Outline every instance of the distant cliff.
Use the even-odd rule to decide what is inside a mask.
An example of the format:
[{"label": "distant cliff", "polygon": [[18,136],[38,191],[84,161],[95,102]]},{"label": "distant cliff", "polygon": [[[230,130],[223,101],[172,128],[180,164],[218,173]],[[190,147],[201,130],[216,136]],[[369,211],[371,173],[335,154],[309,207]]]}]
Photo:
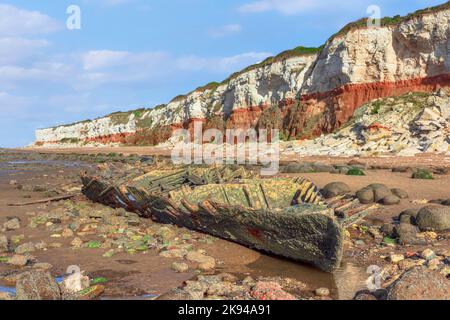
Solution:
[{"label": "distant cliff", "polygon": [[384,18],[380,28],[368,28],[365,19],[349,24],[319,48],[298,48],[284,52],[232,75],[221,83],[211,83],[188,94],[174,98],[170,103],[150,109],[143,109],[111,114],[102,118],[36,131],[36,145],[84,145],[90,142],[102,143],[157,144],[169,138],[172,130],[181,127],[189,128],[194,121],[203,121],[207,127],[240,128],[277,126],[282,129],[285,137],[296,139],[311,138],[324,133],[332,132],[347,122],[359,106],[378,98],[401,95],[408,92],[430,92],[440,88],[450,86],[450,1],[443,5],[418,11],[405,17]]}]

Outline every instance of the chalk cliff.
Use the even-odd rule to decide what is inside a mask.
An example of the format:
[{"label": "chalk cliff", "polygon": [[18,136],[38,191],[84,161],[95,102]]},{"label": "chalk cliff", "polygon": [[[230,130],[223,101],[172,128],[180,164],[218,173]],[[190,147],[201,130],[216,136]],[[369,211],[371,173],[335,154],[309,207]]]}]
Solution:
[{"label": "chalk cliff", "polygon": [[284,52],[232,75],[221,83],[211,83],[188,94],[177,97],[167,104],[150,109],[143,109],[111,114],[102,118],[36,131],[36,145],[82,145],[90,142],[105,143],[160,143],[169,137],[172,129],[180,127],[188,127],[195,121],[210,122],[210,126],[219,122],[220,126],[246,128],[262,125],[265,110],[276,108],[280,117],[272,120],[283,129],[285,137],[301,139],[314,137],[337,130],[352,117],[356,109],[369,102],[381,98],[402,95],[409,92],[432,92],[442,87],[450,87],[450,1],[441,6],[425,9],[403,17],[383,18],[380,27],[368,27],[364,19],[350,24],[333,36],[321,48],[298,48]]}]

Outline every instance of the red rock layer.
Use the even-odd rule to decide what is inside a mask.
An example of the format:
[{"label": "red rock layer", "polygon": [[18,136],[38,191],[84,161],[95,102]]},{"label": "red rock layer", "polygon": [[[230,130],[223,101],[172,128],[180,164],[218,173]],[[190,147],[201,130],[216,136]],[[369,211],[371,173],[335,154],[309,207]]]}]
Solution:
[{"label": "red rock layer", "polygon": [[355,110],[365,104],[376,99],[402,95],[411,92],[432,92],[437,90],[442,87],[450,87],[450,74],[446,74],[433,77],[421,78],[391,82],[387,81],[383,82],[359,84],[351,84],[340,87],[328,92],[303,95],[300,100],[308,106],[313,106],[323,112],[323,117],[320,122],[320,128],[322,132],[331,132],[343,125],[352,117]]},{"label": "red rock layer", "polygon": [[128,137],[132,136],[134,134],[132,133],[117,133],[119,134],[114,134],[96,137],[88,138],[83,141],[88,143],[91,142],[104,144],[113,143],[124,143]]}]

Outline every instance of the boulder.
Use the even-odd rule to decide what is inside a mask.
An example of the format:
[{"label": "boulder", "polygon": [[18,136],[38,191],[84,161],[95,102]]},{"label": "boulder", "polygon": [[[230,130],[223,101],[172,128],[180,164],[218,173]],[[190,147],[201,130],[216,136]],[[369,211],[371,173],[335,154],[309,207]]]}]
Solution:
[{"label": "boulder", "polygon": [[416,267],[406,272],[395,282],[388,288],[388,300],[450,300],[450,281],[443,275],[437,272],[429,270],[423,267]]},{"label": "boulder", "polygon": [[391,192],[396,196],[401,199],[405,199],[409,198],[409,196],[407,192],[403,190],[398,188],[393,188],[395,189],[391,189]]},{"label": "boulder", "polygon": [[288,165],[283,169],[284,174],[285,173],[308,173],[315,172],[315,170],[313,166],[308,164],[300,163],[292,163]]},{"label": "boulder", "polygon": [[450,207],[446,206],[428,206],[423,208],[418,212],[416,220],[417,220],[417,224],[422,231],[444,231],[450,229]]},{"label": "boulder", "polygon": [[381,200],[381,203],[384,205],[395,205],[400,203],[400,198],[394,195],[389,195],[385,197]]},{"label": "boulder", "polygon": [[446,199],[448,200],[444,200],[442,203],[442,205],[446,206],[450,206],[450,199]]},{"label": "boulder", "polygon": [[367,187],[360,190],[356,193],[356,196],[362,204],[369,204],[374,202],[374,193],[372,189]]},{"label": "boulder", "polygon": [[374,202],[378,202],[377,203],[384,199],[386,197],[392,195],[392,194],[391,190],[384,185],[382,184],[372,184],[367,187],[371,189],[372,189],[374,194]]},{"label": "boulder", "polygon": [[16,295],[18,300],[61,300],[61,294],[60,289],[57,283],[50,273],[41,271],[36,271],[36,270],[21,274],[17,280],[16,289]]},{"label": "boulder", "polygon": [[419,209],[405,209],[407,210],[403,210],[398,217],[399,219],[403,216],[409,216],[414,218],[414,221],[417,217],[418,212],[419,214]]},{"label": "boulder", "polygon": [[335,169],[334,168],[333,166],[321,163],[313,163],[312,166],[314,172],[331,172]]},{"label": "boulder", "polygon": [[417,239],[417,235],[419,231],[417,227],[410,224],[405,223],[401,223],[401,224],[395,227],[395,233],[399,238],[399,243],[402,245],[407,245],[422,244],[425,242],[421,239]]},{"label": "boulder", "polygon": [[325,198],[332,198],[340,195],[344,195],[350,192],[351,192],[350,187],[346,184],[342,182],[332,182],[327,185],[322,189],[322,193]]}]

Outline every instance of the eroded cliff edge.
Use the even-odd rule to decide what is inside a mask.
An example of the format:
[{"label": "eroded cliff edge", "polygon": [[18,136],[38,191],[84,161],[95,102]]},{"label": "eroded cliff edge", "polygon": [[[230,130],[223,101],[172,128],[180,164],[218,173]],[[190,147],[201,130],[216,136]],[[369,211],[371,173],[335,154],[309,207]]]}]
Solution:
[{"label": "eroded cliff edge", "polygon": [[84,145],[91,142],[99,143],[156,144],[169,138],[174,128],[189,127],[196,121],[206,122],[205,127],[240,128],[275,126],[282,128],[285,137],[299,139],[309,138],[332,132],[347,122],[353,115],[355,110],[364,104],[378,98],[397,96],[410,92],[431,92],[450,85],[450,1],[440,6],[419,11],[404,17],[384,18],[381,27],[368,29],[364,20],[350,24],[331,38],[320,48],[297,48],[283,53],[232,75],[221,83],[211,83],[188,94],[174,98],[170,103],[150,109],[142,109],[111,114],[101,118],[36,131],[36,145]]}]

